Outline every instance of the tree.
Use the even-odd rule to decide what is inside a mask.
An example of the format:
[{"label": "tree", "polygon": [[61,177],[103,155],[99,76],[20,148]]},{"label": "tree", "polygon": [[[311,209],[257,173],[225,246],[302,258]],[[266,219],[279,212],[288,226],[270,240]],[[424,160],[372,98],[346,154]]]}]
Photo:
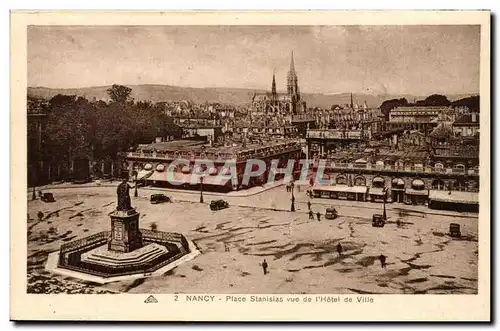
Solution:
[{"label": "tree", "polygon": [[480,108],[480,98],[477,94],[476,96],[472,96],[461,99],[455,101],[450,104],[454,107],[467,107],[470,111],[474,111],[479,112]]},{"label": "tree", "polygon": [[386,121],[390,120],[389,119],[389,114],[390,110],[395,109],[393,108],[404,106],[408,106],[408,101],[404,98],[400,98],[402,99],[392,99],[384,101],[381,105],[380,108],[382,112],[385,116]]},{"label": "tree", "polygon": [[45,136],[44,143],[48,152],[48,162],[66,165],[64,168],[70,168],[75,159],[83,160],[92,158],[92,149],[94,138],[94,121],[92,117],[94,113],[92,105],[85,98],[73,96],[56,95],[50,101],[51,109],[45,130]]},{"label": "tree", "polygon": [[428,106],[448,106],[450,105],[450,101],[448,100],[446,96],[442,95],[435,94],[428,96],[424,101],[425,105]]},{"label": "tree", "polygon": [[106,90],[113,103],[125,103],[131,100],[130,95],[132,91],[132,89],[128,87],[121,85],[113,84],[112,87],[111,87]]}]

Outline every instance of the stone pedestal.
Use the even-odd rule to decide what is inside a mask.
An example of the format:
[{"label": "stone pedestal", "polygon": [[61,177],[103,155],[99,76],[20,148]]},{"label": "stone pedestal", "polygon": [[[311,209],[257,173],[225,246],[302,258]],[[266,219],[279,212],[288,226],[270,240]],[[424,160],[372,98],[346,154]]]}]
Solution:
[{"label": "stone pedestal", "polygon": [[126,253],[131,252],[143,246],[142,237],[139,228],[139,214],[134,208],[127,211],[114,211],[109,214],[111,221],[111,239],[108,244],[108,249],[111,251]]}]

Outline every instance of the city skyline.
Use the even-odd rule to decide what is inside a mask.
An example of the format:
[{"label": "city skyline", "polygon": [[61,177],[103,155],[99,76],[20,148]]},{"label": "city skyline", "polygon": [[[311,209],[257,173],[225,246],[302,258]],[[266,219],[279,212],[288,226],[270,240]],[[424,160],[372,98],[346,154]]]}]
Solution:
[{"label": "city skyline", "polygon": [[202,26],[68,27],[32,26],[28,28],[28,87],[77,88],[117,84],[130,85],[153,84],[200,88],[244,88],[270,91],[273,72],[275,74],[278,92],[286,89],[286,73],[289,68],[290,55],[293,50],[301,92],[331,94],[351,92],[377,95],[392,94],[428,95],[433,93],[446,94],[471,94],[479,92],[479,26]]}]

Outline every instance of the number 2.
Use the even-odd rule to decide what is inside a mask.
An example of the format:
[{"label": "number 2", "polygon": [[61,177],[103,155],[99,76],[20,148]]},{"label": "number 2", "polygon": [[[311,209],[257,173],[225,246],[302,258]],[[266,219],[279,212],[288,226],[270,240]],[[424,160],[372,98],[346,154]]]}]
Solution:
[{"label": "number 2", "polygon": [[174,301],[178,301],[178,295],[175,295],[175,297]]}]

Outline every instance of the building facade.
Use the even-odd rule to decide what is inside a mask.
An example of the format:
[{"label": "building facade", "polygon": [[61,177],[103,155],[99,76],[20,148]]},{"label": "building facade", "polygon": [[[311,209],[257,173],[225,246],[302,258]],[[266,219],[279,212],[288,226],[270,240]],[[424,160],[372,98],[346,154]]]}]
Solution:
[{"label": "building facade", "polygon": [[290,67],[288,72],[286,85],[287,89],[286,93],[278,93],[277,91],[275,75],[273,73],[271,92],[267,93],[255,93],[252,99],[251,111],[256,113],[271,114],[286,114],[293,115],[305,113],[307,109],[306,102],[301,97],[299,87],[298,76],[295,67],[293,53],[291,55]]}]

